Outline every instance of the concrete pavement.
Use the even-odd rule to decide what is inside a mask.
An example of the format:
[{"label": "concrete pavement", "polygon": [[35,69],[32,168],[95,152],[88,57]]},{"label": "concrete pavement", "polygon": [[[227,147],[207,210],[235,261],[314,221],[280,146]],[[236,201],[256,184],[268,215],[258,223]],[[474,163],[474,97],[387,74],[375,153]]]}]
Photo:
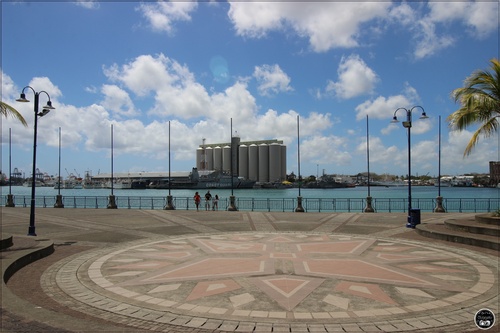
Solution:
[{"label": "concrete pavement", "polygon": [[[473,316],[481,309],[488,308],[498,316],[498,252],[422,238],[406,226],[406,213],[287,213],[259,212],[63,209],[46,208],[36,210],[36,237],[27,237],[29,208],[2,208],[2,239],[13,234],[14,247],[1,253],[3,270],[23,257],[41,250],[55,248],[55,252],[17,271],[2,288],[2,318],[4,331],[119,332],[386,332],[456,332],[477,331]],[[440,224],[444,219],[465,217],[472,214],[446,214],[422,213],[422,224]]]}]

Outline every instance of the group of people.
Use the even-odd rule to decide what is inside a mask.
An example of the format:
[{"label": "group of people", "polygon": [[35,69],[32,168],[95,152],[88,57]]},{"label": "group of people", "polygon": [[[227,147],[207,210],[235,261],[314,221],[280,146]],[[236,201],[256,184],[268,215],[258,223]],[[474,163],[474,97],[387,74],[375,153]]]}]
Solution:
[{"label": "group of people", "polygon": [[[217,194],[213,198],[209,190],[205,195],[205,210],[218,210],[218,204],[219,198]],[[201,202],[201,197],[198,192],[196,192],[193,198],[194,198],[196,209],[199,210],[199,206]]]}]

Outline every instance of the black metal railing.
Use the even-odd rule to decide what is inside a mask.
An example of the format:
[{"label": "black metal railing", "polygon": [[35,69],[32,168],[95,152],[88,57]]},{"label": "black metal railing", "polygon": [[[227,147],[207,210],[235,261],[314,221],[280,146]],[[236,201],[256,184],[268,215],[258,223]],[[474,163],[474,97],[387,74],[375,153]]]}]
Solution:
[{"label": "black metal railing", "polygon": [[[366,206],[366,199],[362,198],[302,198],[302,205],[306,212],[363,212]],[[239,210],[246,211],[293,212],[297,206],[297,198],[243,198],[236,198],[236,205]],[[447,212],[462,212],[466,213],[491,212],[500,209],[500,198],[443,198],[443,206]],[[166,206],[166,197],[120,196],[115,196],[117,207],[121,209],[145,209],[149,210],[162,209]],[[108,202],[108,196],[63,196],[63,203],[65,208],[91,208],[98,209],[107,208]],[[372,198],[372,206],[376,212],[406,212],[408,205],[407,199],[401,198]],[[423,212],[432,212],[436,206],[436,200],[431,198],[412,199],[412,209],[419,209]],[[196,209],[193,199],[189,197],[174,197],[173,203],[177,210],[191,210]],[[38,196],[35,201],[36,207],[54,207],[56,196]],[[18,195],[14,197],[15,207],[29,207],[31,196]],[[218,205],[220,210],[226,210],[229,205],[229,198],[221,198]],[[5,206],[8,196],[1,196],[1,205]],[[205,206],[203,200],[199,208],[204,210]]]}]

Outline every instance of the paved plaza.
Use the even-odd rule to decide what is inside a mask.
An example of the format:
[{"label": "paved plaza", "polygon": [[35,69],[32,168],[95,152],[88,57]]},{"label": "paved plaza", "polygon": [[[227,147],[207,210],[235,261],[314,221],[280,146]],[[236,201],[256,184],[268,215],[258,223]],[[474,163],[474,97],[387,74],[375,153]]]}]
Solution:
[{"label": "paved plaza", "polygon": [[[6,320],[18,319],[21,326],[29,320],[66,332],[327,332],[477,332],[474,317],[479,310],[486,308],[498,315],[498,252],[423,238],[405,226],[405,213],[300,213],[197,211],[62,209],[37,209],[36,237],[25,237],[29,219],[29,208],[2,208],[2,233],[34,247],[54,243],[55,252],[38,262],[45,265],[37,277],[27,273],[37,265],[37,261],[14,274],[8,283],[1,311],[8,313]],[[447,214],[423,213],[422,224],[440,223],[447,218],[461,218],[471,214]],[[22,283],[37,284],[39,296],[22,296]],[[15,249],[1,257],[15,256]],[[497,323],[491,331],[498,329]]]}]

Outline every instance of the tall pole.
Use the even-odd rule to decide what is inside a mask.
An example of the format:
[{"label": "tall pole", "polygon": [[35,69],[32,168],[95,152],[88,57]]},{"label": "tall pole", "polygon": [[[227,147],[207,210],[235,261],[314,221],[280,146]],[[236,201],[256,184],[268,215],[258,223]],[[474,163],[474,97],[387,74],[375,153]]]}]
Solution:
[{"label": "tall pole", "polygon": [[6,207],[15,207],[15,205],[13,197],[11,190],[12,184],[12,180],[11,161],[11,128],[9,128],[9,192],[7,200]]},{"label": "tall pole", "polygon": [[407,110],[407,122],[409,123],[408,130],[408,214],[409,218],[408,222],[411,223],[411,215],[410,213],[412,208],[412,204],[411,199],[412,201],[411,188],[411,123],[412,119],[411,115],[411,111]]},{"label": "tall pole", "polygon": [[114,144],[113,139],[114,141],[113,132],[113,124],[111,124],[111,164],[111,195],[114,195],[113,191],[114,189],[114,153],[113,148],[114,150]]},{"label": "tall pole", "polygon": [[171,123],[169,120],[168,127],[168,165],[169,173],[168,190],[167,202],[164,208],[166,210],[175,210],[175,208],[173,204],[173,198],[171,194],[171,144],[170,146],[171,138],[170,131],[171,127]]},{"label": "tall pole", "polygon": [[230,148],[231,154],[230,165],[231,183],[231,196],[234,196],[234,189],[233,164],[234,151],[232,150],[234,149],[233,144],[233,138],[232,121],[232,117],[230,120],[230,131],[231,133],[230,138],[231,150]]},{"label": "tall pole", "polygon": [[295,212],[303,212],[305,211],[302,205],[301,186],[301,180],[300,159],[300,138],[299,119],[299,115],[297,115],[297,137],[298,165],[298,171],[299,183],[298,190],[297,205]]},{"label": "tall pole", "polygon": [[367,174],[368,172],[367,179],[368,193],[368,197],[370,197],[370,173],[369,148],[369,130],[368,115],[366,115],[366,124],[367,142]]},{"label": "tall pole", "polygon": [[169,121],[169,133],[168,131],[169,137],[168,135],[169,139],[168,147],[169,151],[168,153],[169,171],[169,196],[171,196],[171,131],[171,121]]},{"label": "tall pole", "polygon": [[368,172],[367,176],[367,180],[368,194],[366,200],[366,206],[364,210],[364,212],[374,212],[374,210],[372,206],[372,198],[370,194],[370,172],[369,151],[369,130],[368,115],[366,115],[366,125],[367,155],[367,172]]},{"label": "tall pole", "polygon": [[440,178],[441,180],[441,115],[439,115],[438,120],[439,118],[438,131],[438,196],[441,196],[441,183]]},{"label": "tall pole", "polygon": [[420,223],[420,211],[418,210],[412,211],[411,181],[411,138],[412,116],[412,111],[416,108],[420,108],[422,111],[422,115],[419,119],[426,119],[428,118],[422,106],[415,106],[410,109],[402,108],[398,108],[394,113],[392,123],[396,123],[399,122],[396,115],[399,110],[404,110],[406,113],[406,121],[403,122],[403,127],[407,128],[408,144],[408,215],[407,222],[406,226],[410,228],[415,228],[415,225]]},{"label": "tall pole", "polygon": [[111,194],[108,199],[108,203],[107,208],[110,209],[115,209],[117,208],[116,201],[113,190],[114,182],[114,175],[113,171],[114,167],[113,162],[113,124],[111,124]]},{"label": "tall pole", "polygon": [[436,199],[436,206],[434,210],[434,212],[439,212],[437,213],[445,212],[445,210],[442,204],[443,203],[443,199],[441,195],[441,115],[439,115],[438,120],[439,118],[438,135],[438,195]]},{"label": "tall pole", "polygon": [[[35,176],[36,172],[36,158],[37,136],[37,123],[38,117],[41,117],[49,113],[51,109],[55,109],[52,105],[49,94],[45,91],[36,92],[31,86],[27,86],[23,88],[23,89],[19,99],[15,101],[22,102],[30,102],[26,98],[24,91],[28,88],[33,91],[35,97],[34,102],[34,131],[33,154],[32,183],[31,196],[30,219],[30,223],[28,231],[28,236],[36,236],[35,227],[35,196],[36,180]],[[47,105],[43,107],[43,111],[39,114],[39,95],[44,92],[48,98]]]},{"label": "tall pole", "polygon": [[9,195],[13,194],[12,193],[11,191],[12,185],[12,180],[11,162],[12,158],[11,151],[11,128],[9,128]]},{"label": "tall pole", "polygon": [[54,204],[54,208],[64,208],[64,206],[60,192],[61,186],[61,153],[61,127],[59,127],[59,149],[58,168],[58,180],[57,184],[58,188],[58,194],[56,197],[56,203]]},{"label": "tall pole", "polygon": [[[58,167],[58,174],[60,178],[61,170],[61,127],[59,127],[59,146]],[[60,195],[60,186],[58,186],[58,195]]]},{"label": "tall pole", "polygon": [[37,137],[37,126],[38,112],[39,94],[35,92],[34,109],[34,134],[33,155],[32,178],[31,198],[30,215],[30,221],[28,233],[29,236],[36,236],[35,227],[35,195],[36,181],[35,177],[36,169],[36,159]]},{"label": "tall pole", "polygon": [[238,210],[235,204],[234,187],[234,178],[233,169],[234,149],[233,138],[232,121],[232,117],[230,120],[230,133],[231,131],[230,140],[230,146],[231,144],[230,153],[231,156],[230,161],[230,167],[231,187],[231,193],[228,211],[236,211]]}]

